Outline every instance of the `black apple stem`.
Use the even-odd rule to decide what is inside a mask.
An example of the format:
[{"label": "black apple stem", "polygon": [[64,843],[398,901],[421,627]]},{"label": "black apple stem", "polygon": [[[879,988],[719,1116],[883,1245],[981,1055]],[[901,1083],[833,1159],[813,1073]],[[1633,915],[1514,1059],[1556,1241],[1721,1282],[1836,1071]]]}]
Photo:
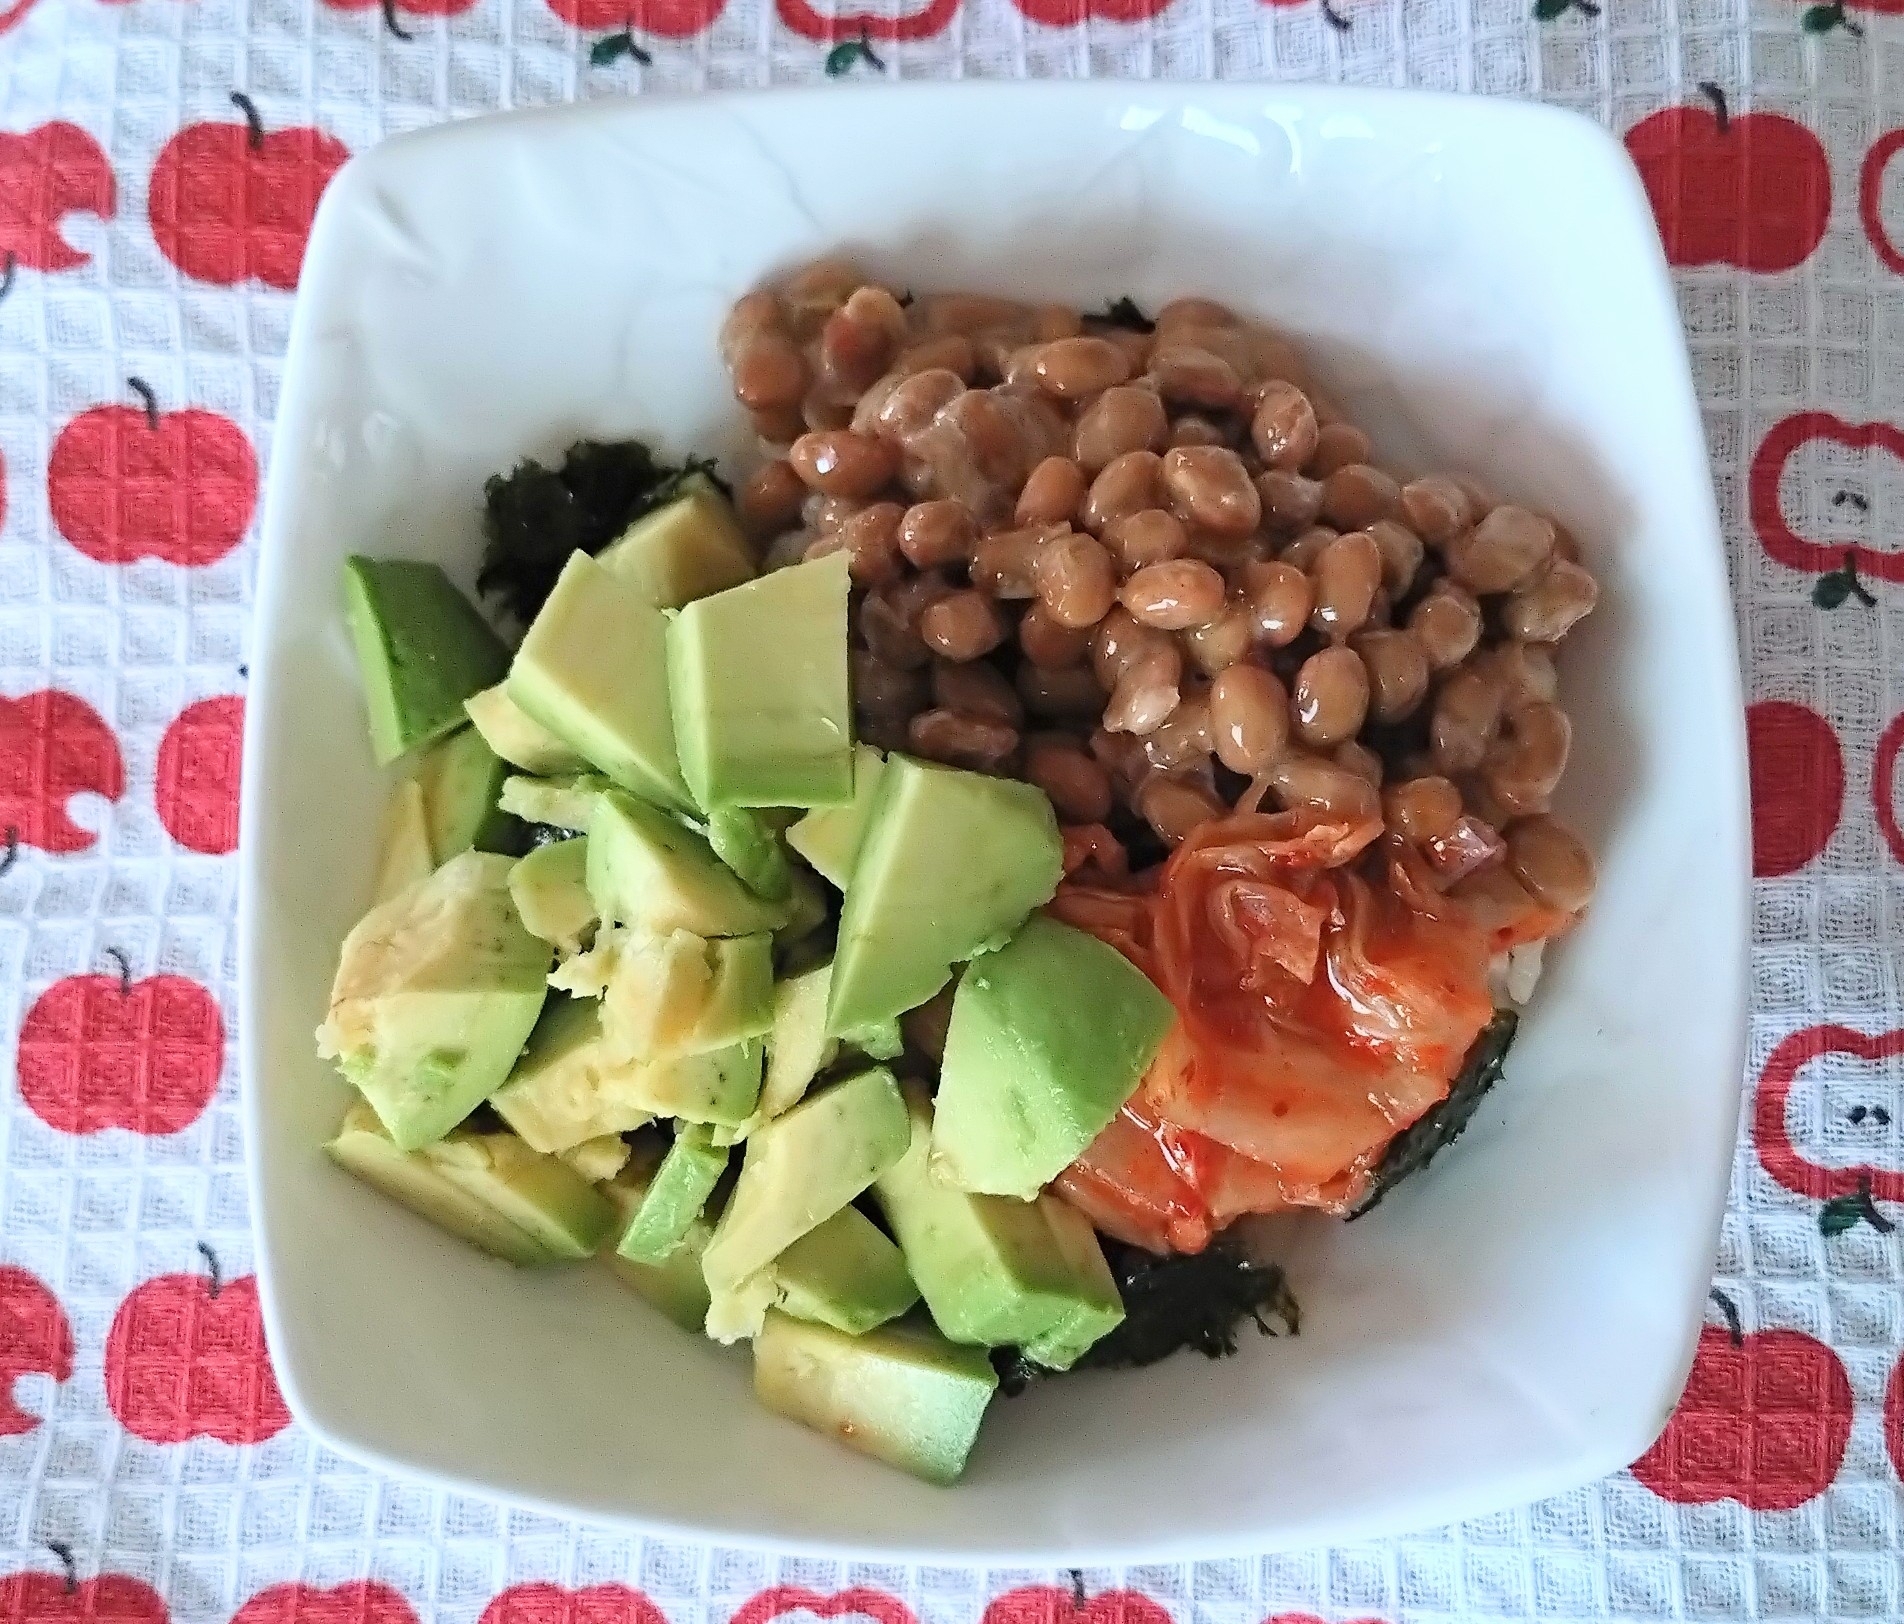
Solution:
[{"label": "black apple stem", "polygon": [[64,1572],[64,1586],[66,1594],[71,1595],[76,1594],[78,1587],[77,1564],[71,1546],[64,1542],[49,1541],[46,1546],[61,1562]]},{"label": "black apple stem", "polygon": [[245,118],[248,129],[248,144],[254,151],[263,146],[265,131],[262,118],[255,104],[249,96],[240,91],[230,92],[230,101],[240,109]]},{"label": "black apple stem", "polygon": [[14,285],[18,264],[17,255],[12,251],[8,251],[5,256],[3,272],[0,272],[0,300],[4,299],[11,291]]},{"label": "black apple stem", "polygon": [[1724,134],[1729,129],[1730,115],[1727,99],[1721,87],[1713,81],[1700,81],[1697,87],[1713,105],[1715,119],[1720,133]]},{"label": "black apple stem", "polygon": [[384,24],[390,34],[397,39],[404,42],[412,42],[415,36],[404,29],[397,20],[397,0],[381,0],[381,11]]},{"label": "black apple stem", "polygon": [[1735,1347],[1742,1346],[1744,1340],[1741,1320],[1736,1304],[1716,1286],[1710,1289],[1709,1298],[1719,1309],[1724,1318],[1730,1339]]},{"label": "black apple stem", "polygon": [[217,1256],[208,1243],[201,1241],[196,1244],[196,1248],[206,1263],[210,1279],[209,1286],[209,1294],[214,1300],[223,1288],[223,1283]]},{"label": "black apple stem", "polygon": [[149,428],[155,431],[159,428],[159,409],[155,392],[148,382],[141,378],[134,376],[127,379],[129,390],[138,397],[143,407]]},{"label": "black apple stem", "polygon": [[112,961],[117,966],[121,997],[130,996],[132,976],[128,955],[118,947],[107,947],[102,950],[102,956]]},{"label": "black apple stem", "polygon": [[0,877],[3,877],[12,870],[18,859],[20,842],[18,826],[9,824],[5,829],[5,857],[0,859]]}]

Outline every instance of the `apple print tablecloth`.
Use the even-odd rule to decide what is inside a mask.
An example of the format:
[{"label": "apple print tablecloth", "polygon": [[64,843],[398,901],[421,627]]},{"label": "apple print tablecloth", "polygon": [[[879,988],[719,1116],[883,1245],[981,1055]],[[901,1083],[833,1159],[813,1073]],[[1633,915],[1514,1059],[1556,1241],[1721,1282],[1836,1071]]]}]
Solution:
[{"label": "apple print tablecloth", "polygon": [[[1900,1619],[1903,1615],[1904,1219],[1904,834],[1896,811],[1904,695],[1904,0],[871,0],[863,13],[785,0],[0,0],[0,1019],[11,1087],[0,1115],[0,1624],[416,1624],[764,1624],[786,1613],[900,1624],[1261,1624],[1265,1621]],[[257,508],[299,259],[316,192],[335,166],[385,133],[514,104],[834,77],[843,97],[866,77],[1093,74],[1334,78],[1545,98],[1617,128],[1642,166],[1675,265],[1728,529],[1751,696],[1757,910],[1748,1100],[1710,1318],[1686,1400],[1663,1441],[1627,1475],[1520,1512],[1379,1546],[1073,1576],[799,1563],[570,1525],[359,1471],[289,1425],[259,1334],[231,1047],[237,770]]]}]

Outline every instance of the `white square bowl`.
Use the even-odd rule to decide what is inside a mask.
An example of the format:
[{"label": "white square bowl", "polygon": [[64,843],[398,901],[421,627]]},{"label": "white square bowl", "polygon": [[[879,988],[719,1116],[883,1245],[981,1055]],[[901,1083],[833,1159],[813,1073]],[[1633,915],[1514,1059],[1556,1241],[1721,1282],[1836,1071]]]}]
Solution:
[{"label": "white square bowl", "polygon": [[[1585,120],[1537,106],[1376,90],[1075,84],[902,87],[633,102],[470,122],[392,141],[349,164],[325,197],[305,269],[272,459],[245,766],[242,939],[243,1064],[267,1329],[290,1407],[325,1442],[378,1464],[579,1516],[780,1548],[1028,1562],[1133,1561],[1358,1538],[1466,1517],[1559,1491],[1626,1465],[1663,1425],[1689,1364],[1727,1183],[1741,1075],[1747,880],[1742,712],[1724,558],[1675,303],[1644,195],[1621,146]],[[1143,1372],[1076,1376],[995,1407],[961,1486],[931,1489],[757,1409],[746,1356],[680,1335],[598,1268],[527,1274],[484,1260],[352,1182],[319,1154],[347,1092],[312,1050],[339,942],[365,902],[386,775],[372,765],[340,597],[340,562],[352,550],[435,559],[472,582],[483,477],[583,434],[652,436],[672,450],[744,451],[714,346],[726,304],[768,272],[843,247],[896,286],[980,288],[1085,304],[1208,293],[1291,329],[1391,464],[1461,468],[1566,520],[1604,584],[1603,606],[1570,643],[1562,679],[1577,735],[1566,810],[1599,851],[1604,879],[1589,920],[1557,954],[1497,1091],[1462,1144],[1363,1222],[1296,1222],[1283,1232],[1304,1331],[1216,1363],[1185,1355]]]}]

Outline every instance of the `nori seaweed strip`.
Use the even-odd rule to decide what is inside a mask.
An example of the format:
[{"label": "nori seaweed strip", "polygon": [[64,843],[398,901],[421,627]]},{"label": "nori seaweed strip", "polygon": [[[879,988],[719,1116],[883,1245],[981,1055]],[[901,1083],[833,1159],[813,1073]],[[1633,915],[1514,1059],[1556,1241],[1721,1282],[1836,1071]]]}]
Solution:
[{"label": "nori seaweed strip", "polygon": [[1502,1009],[1476,1039],[1448,1096],[1390,1142],[1365,1196],[1347,1216],[1351,1221],[1371,1211],[1398,1183],[1421,1169],[1465,1130],[1486,1093],[1502,1078],[1505,1057],[1519,1026],[1517,1013]]}]

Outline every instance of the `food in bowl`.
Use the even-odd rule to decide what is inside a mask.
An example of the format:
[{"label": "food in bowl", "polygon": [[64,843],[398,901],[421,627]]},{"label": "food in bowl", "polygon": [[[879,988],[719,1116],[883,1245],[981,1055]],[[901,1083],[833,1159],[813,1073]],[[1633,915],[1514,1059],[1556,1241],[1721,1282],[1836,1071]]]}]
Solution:
[{"label": "food in bowl", "polygon": [[753,1346],[756,1393],[771,1408],[935,1482],[958,1477],[992,1398],[1074,1370],[1233,1350],[1239,1324],[1297,1318],[1279,1272],[1232,1237],[1240,1216],[1305,1209],[1355,1218],[1456,1135],[1495,1079],[1547,942],[1572,927],[1592,897],[1593,860],[1550,808],[1570,747],[1554,650],[1598,595],[1565,529],[1458,476],[1386,474],[1283,337],[1203,299],[1095,314],[964,293],[913,296],[826,261],[737,303],[719,345],[766,456],[733,498],[709,462],[662,465],[644,445],[579,443],[555,469],[528,462],[488,483],[480,585],[524,630],[512,648],[433,565],[353,558],[345,586],[377,757],[411,764],[388,803],[372,907],[345,940],[319,1045],[359,1093],[329,1151],[341,1165],[468,1242],[527,1267],[601,1257],[683,1329]]}]

